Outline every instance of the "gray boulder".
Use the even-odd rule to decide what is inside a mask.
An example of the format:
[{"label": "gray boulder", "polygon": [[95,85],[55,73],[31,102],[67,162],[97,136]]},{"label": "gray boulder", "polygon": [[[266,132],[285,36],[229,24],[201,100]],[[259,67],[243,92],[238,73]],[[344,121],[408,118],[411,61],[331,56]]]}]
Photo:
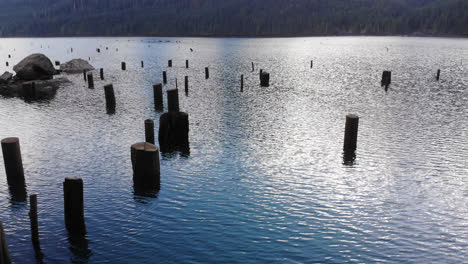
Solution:
[{"label": "gray boulder", "polygon": [[23,59],[23,60],[13,67],[13,69],[16,73],[16,77],[20,80],[47,80],[52,78],[56,71],[52,63],[49,58],[42,54],[33,54]]},{"label": "gray boulder", "polygon": [[80,59],[74,59],[72,60],[60,65],[60,70],[67,73],[82,73],[83,71],[84,70],[89,71],[94,70],[94,67],[87,62],[86,60]]},{"label": "gray boulder", "polygon": [[13,74],[7,71],[1,75],[0,78],[0,83],[8,83],[8,81],[9,81],[13,78]]}]

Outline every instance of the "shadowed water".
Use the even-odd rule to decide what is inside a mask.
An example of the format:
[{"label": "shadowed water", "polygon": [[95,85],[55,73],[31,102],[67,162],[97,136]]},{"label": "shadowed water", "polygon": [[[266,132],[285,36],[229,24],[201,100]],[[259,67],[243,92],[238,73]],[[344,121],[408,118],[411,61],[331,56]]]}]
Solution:
[{"label": "shadowed water", "polygon": [[[468,258],[468,39],[450,39],[389,37],[337,37],[329,38],[238,39],[158,38],[2,39],[0,43],[0,71],[9,70],[26,55],[37,51],[62,62],[79,57],[87,59],[97,68],[104,68],[106,80],[102,82],[95,71],[95,89],[88,89],[82,75],[65,75],[72,82],[61,88],[52,100],[36,101],[0,97],[0,138],[15,136],[20,138],[28,194],[38,193],[39,232],[44,263],[354,263],[465,263]],[[144,140],[144,119],[154,119],[157,132],[160,112],[154,111],[152,84],[162,81],[162,70],[167,70],[169,82],[163,89],[173,88],[177,77],[181,110],[190,114],[190,155],[161,154],[161,191],[153,197],[134,196],[129,145]],[[28,205],[14,200],[8,189],[4,170],[0,168],[0,219],[4,225],[11,255],[14,263],[33,263],[36,256],[30,239]],[[83,177],[87,236],[68,238],[63,216],[63,179],[70,176]],[[357,152],[353,158],[342,157],[345,117],[349,112],[360,116]],[[114,115],[106,114],[103,86],[108,83],[114,86],[117,106]],[[387,92],[379,85],[383,70],[392,70],[392,82]],[[258,74],[259,68],[270,72],[270,87],[261,89]],[[189,95],[183,93],[184,75],[189,75]],[[244,92],[240,92],[240,74],[244,74]],[[435,81],[436,69],[442,69],[440,82]],[[205,80],[204,69],[208,65],[211,79]],[[121,60],[127,63],[127,71],[120,71]],[[167,68],[167,59],[173,59],[173,68]],[[185,69],[185,59],[190,59],[190,69]],[[252,60],[257,68],[251,73]]]}]

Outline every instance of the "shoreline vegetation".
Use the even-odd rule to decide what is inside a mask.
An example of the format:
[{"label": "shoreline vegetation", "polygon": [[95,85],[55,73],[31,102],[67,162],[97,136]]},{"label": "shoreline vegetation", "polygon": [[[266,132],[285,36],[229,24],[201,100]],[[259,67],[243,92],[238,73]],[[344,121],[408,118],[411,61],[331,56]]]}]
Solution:
[{"label": "shoreline vegetation", "polygon": [[106,0],[0,0],[2,11],[0,18],[0,37],[19,37],[23,36],[40,37],[114,36],[221,37],[277,37],[322,36],[386,36],[390,35],[407,36],[468,37],[468,1],[462,0],[289,0],[261,0]]}]

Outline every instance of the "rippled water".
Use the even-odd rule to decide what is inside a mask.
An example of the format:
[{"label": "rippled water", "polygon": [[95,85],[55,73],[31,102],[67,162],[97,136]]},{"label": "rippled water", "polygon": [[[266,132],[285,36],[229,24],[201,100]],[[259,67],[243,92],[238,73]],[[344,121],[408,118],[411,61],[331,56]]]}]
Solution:
[{"label": "rippled water", "polygon": [[[337,37],[329,38],[235,39],[163,38],[129,38],[0,39],[0,71],[8,70],[26,55],[37,51],[62,62],[79,57],[90,59],[95,68],[105,68],[106,81],[95,80],[96,89],[89,90],[81,75],[66,75],[72,82],[59,90],[55,97],[49,101],[27,102],[19,98],[0,98],[0,138],[15,136],[20,137],[28,194],[38,193],[40,240],[45,263],[87,262],[94,263],[386,263],[468,263],[468,39],[450,39],[387,37]],[[161,189],[157,198],[139,197],[133,194],[129,145],[144,140],[144,118],[159,120],[161,113],[153,111],[152,84],[162,81],[162,70],[167,70],[170,83],[163,88],[174,87],[174,78],[179,80],[181,109],[190,115],[190,155],[166,154],[161,156]],[[15,263],[33,263],[35,259],[29,231],[28,204],[12,201],[6,183],[5,171],[0,168],[0,220],[4,222],[10,252]],[[70,242],[64,226],[62,181],[67,176],[81,176],[84,181],[85,211],[88,243],[80,246]],[[342,154],[345,114],[356,113],[361,117],[355,165],[344,165]],[[106,115],[103,84],[113,83],[116,93],[116,115]],[[379,86],[382,70],[393,70],[392,82],[387,93]],[[270,88],[259,88],[258,72],[260,68],[271,72]],[[190,95],[183,94],[183,79],[186,74],[190,80]],[[240,93],[240,73],[245,75],[244,93]],[[120,61],[127,61],[127,72],[120,71]],[[210,67],[210,80],[204,80],[204,69]],[[435,82],[435,73],[441,68],[441,81]],[[173,60],[173,68],[166,68],[168,58]],[[185,69],[185,59],[190,59],[190,69]],[[256,72],[251,72],[251,61],[256,63]],[[310,70],[310,60],[314,60],[314,67]],[[139,67],[142,59],[146,68]],[[4,67],[7,59],[11,67]]]}]

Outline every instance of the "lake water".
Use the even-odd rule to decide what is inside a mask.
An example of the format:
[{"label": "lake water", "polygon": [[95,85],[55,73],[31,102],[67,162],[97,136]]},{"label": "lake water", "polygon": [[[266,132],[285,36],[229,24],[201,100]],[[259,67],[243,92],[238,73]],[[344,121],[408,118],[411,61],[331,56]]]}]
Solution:
[{"label": "lake water", "polygon": [[[28,194],[38,193],[40,241],[45,263],[448,263],[468,263],[468,39],[388,37],[325,37],[321,38],[234,39],[170,38],[88,38],[0,39],[0,72],[8,71],[26,55],[39,52],[62,62],[75,58],[89,59],[94,68],[104,68],[106,80],[101,82],[95,73],[95,89],[88,89],[82,75],[64,75],[72,82],[60,88],[52,100],[28,102],[20,98],[0,98],[0,138],[15,136],[20,138]],[[181,110],[190,114],[190,155],[161,154],[161,189],[156,198],[134,196],[129,145],[144,140],[144,119],[154,119],[157,133],[161,112],[154,111],[152,84],[162,81],[162,70],[167,70],[169,82],[163,89],[172,88],[178,78]],[[27,203],[13,201],[7,186],[5,171],[0,168],[0,219],[4,224],[12,260],[16,263],[36,262],[31,240]],[[79,245],[69,239],[64,223],[62,185],[64,177],[83,177],[87,242]],[[358,145],[354,164],[344,164],[342,154],[345,117],[349,112],[360,116]],[[103,85],[112,83],[116,92],[117,107],[114,115],[106,114]],[[392,83],[387,92],[379,86],[383,70],[392,70]],[[270,72],[270,88],[259,87],[258,69]],[[183,78],[187,75],[191,84],[188,96],[183,93]],[[244,92],[240,92],[240,74],[245,76]],[[435,81],[436,69],[442,69],[440,82]],[[211,79],[205,80],[204,69],[208,65]],[[127,71],[120,71],[121,60],[127,62]],[[168,59],[173,59],[173,68],[167,68]],[[190,69],[185,68],[185,59],[190,60]],[[251,62],[255,63],[255,72],[251,72]]]}]

